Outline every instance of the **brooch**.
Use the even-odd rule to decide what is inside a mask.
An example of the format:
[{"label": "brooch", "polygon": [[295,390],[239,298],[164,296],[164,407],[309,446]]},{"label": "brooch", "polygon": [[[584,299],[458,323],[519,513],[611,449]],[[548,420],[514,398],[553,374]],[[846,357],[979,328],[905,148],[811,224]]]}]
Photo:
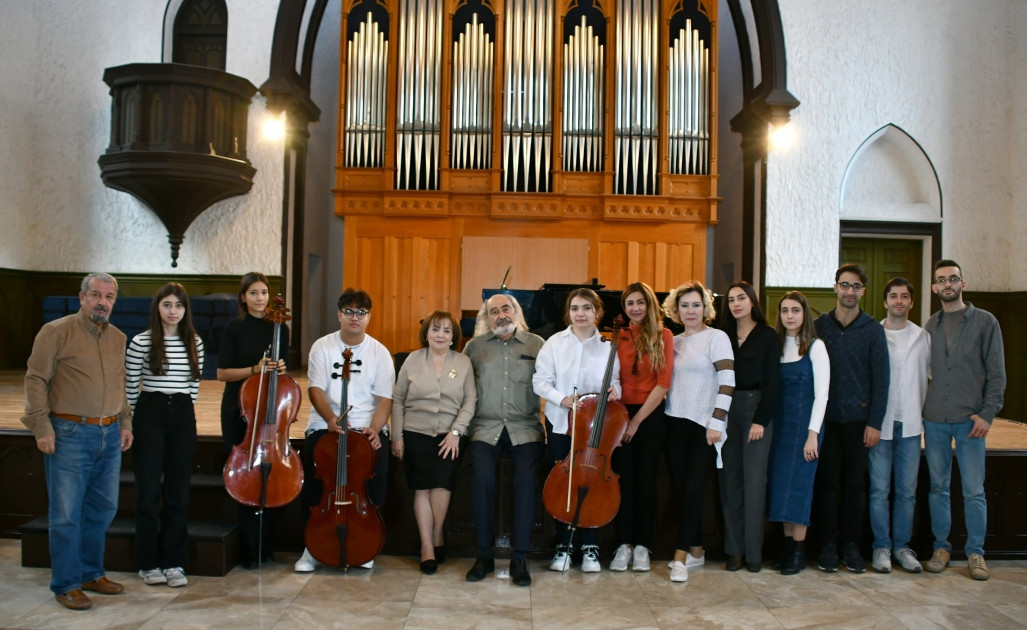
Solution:
[{"label": "brooch", "polygon": [[448,378],[453,379],[455,379],[457,375],[457,371],[455,369],[451,369],[448,375]]}]

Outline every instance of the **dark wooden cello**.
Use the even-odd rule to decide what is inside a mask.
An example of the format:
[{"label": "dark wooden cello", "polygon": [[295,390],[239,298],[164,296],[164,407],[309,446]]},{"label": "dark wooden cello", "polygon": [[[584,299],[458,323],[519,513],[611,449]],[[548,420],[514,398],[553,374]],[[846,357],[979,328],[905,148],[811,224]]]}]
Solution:
[{"label": "dark wooden cello", "polygon": [[[298,496],[302,487],[303,473],[299,457],[289,442],[289,427],[296,419],[303,395],[296,381],[288,376],[280,376],[275,369],[267,370],[267,362],[262,362],[261,373],[250,377],[244,382],[239,394],[240,409],[247,422],[247,431],[243,441],[232,448],[223,472],[226,490],[234,500],[245,505],[260,507],[278,507],[288,504]],[[265,312],[264,320],[275,322],[270,360],[275,364],[280,358],[280,325],[290,319],[283,297],[279,294]]]},{"label": "dark wooden cello", "polygon": [[602,526],[613,520],[620,506],[620,491],[619,476],[611,470],[612,451],[619,446],[629,420],[627,410],[621,402],[608,400],[617,351],[617,341],[626,321],[619,314],[615,319],[611,347],[601,393],[577,396],[569,422],[571,445],[568,456],[555,464],[546,481],[543,491],[543,503],[546,510],[554,519],[569,524],[572,530],[578,527],[593,528]]},{"label": "dark wooden cello", "polygon": [[369,439],[361,431],[345,428],[346,417],[349,411],[348,392],[353,352],[347,347],[343,353],[343,361],[341,373],[342,385],[339,423],[345,427],[341,433],[328,432],[318,440],[313,456],[317,478],[323,483],[322,499],[317,505],[312,507],[305,533],[305,543],[312,556],[323,564],[340,567],[357,566],[374,559],[383,550],[385,538],[385,526],[377,507],[368,501],[366,490],[367,481],[372,478],[377,454]]}]

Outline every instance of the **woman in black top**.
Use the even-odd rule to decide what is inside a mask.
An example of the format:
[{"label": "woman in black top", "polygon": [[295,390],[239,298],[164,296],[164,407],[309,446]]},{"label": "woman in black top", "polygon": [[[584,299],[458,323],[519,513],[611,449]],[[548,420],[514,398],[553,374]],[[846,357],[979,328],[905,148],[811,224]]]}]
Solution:
[{"label": "woman in black top", "polygon": [[[218,357],[217,380],[225,382],[221,406],[221,424],[223,441],[227,452],[242,441],[248,427],[240,412],[239,392],[246,379],[261,372],[261,364],[267,362],[267,369],[277,369],[280,374],[286,371],[285,357],[288,353],[288,327],[282,323],[279,334],[280,359],[276,364],[264,357],[273,342],[274,324],[263,320],[270,298],[268,278],[258,272],[250,272],[242,277],[238,296],[240,317],[225,326]],[[267,547],[267,526],[261,522],[258,508],[239,504],[239,513],[243,566],[248,569],[258,568],[259,563],[273,560],[273,555]]]},{"label": "woman in black top", "polygon": [[720,472],[720,487],[725,525],[725,552],[728,557],[726,570],[737,571],[744,565],[752,573],[761,569],[765,510],[767,469],[772,430],[770,424],[780,387],[780,343],[774,329],[768,325],[754,289],[748,282],[741,281],[731,284],[725,301],[730,315],[722,318],[722,328],[730,338],[735,358],[735,388],[727,426],[727,438],[722,450],[723,466]]}]

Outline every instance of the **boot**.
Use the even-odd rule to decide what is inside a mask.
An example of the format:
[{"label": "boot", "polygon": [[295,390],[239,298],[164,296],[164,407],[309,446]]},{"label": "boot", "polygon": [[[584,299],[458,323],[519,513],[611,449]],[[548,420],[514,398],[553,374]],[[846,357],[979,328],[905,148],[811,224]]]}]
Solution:
[{"label": "boot", "polygon": [[785,558],[781,571],[781,575],[796,575],[806,567],[805,545],[805,541],[792,541],[791,554]]},{"label": "boot", "polygon": [[780,557],[772,562],[771,566],[772,570],[780,571],[788,554],[789,546],[795,541],[789,536],[785,536],[784,543]]}]

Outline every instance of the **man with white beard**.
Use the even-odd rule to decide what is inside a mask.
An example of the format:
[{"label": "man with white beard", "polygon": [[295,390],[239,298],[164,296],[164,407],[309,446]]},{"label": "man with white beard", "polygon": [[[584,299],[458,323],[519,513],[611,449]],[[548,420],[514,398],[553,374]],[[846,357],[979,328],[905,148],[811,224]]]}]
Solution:
[{"label": "man with white beard", "polygon": [[472,468],[472,490],[478,558],[466,575],[466,581],[479,581],[494,570],[493,552],[496,481],[496,470],[503,451],[508,451],[514,467],[514,496],[512,550],[510,577],[515,585],[527,586],[532,583],[526,564],[537,494],[536,471],[544,450],[544,431],[539,418],[540,398],[531,390],[536,357],[544,342],[542,338],[529,332],[519,303],[511,295],[499,294],[487,299],[478,314],[474,338],[469,341],[464,350],[473,365],[478,399],[475,413],[468,428],[469,446]]}]

